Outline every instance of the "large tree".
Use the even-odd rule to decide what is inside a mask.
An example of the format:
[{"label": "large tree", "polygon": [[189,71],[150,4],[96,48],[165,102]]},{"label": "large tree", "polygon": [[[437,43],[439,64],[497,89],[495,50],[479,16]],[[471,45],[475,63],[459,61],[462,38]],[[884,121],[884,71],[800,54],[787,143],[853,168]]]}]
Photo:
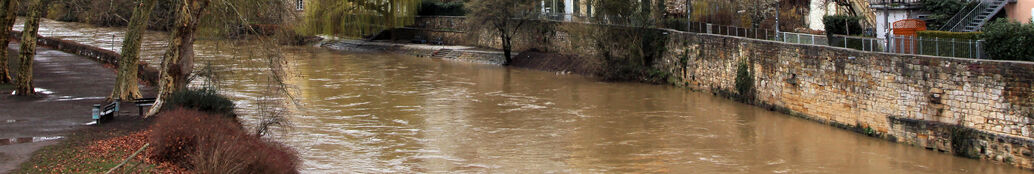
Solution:
[{"label": "large tree", "polygon": [[382,31],[414,23],[413,20],[421,3],[421,0],[312,0],[305,6],[310,8],[305,11],[305,31],[310,34],[323,34],[350,37],[358,37],[369,36]]},{"label": "large tree", "polygon": [[124,40],[121,52],[121,58],[118,62],[119,66],[118,73],[115,86],[111,95],[109,98],[113,100],[133,100],[141,97],[140,91],[137,83],[141,42],[142,38],[142,34],[149,20],[152,11],[156,5],[157,0],[140,0],[135,8],[128,27]]},{"label": "large tree", "polygon": [[16,16],[15,12],[17,8],[19,0],[0,0],[0,84],[8,84],[13,82],[10,76],[10,72],[8,64],[8,56],[7,47],[9,43],[10,39],[9,38],[11,34],[12,29],[15,22]]},{"label": "large tree", "polygon": [[193,44],[195,40],[194,35],[198,28],[200,20],[211,0],[182,0],[177,2],[177,11],[175,16],[176,20],[167,50],[163,56],[159,76],[159,91],[156,102],[147,115],[153,115],[162,109],[164,102],[175,91],[186,88],[188,80],[187,79],[193,68],[193,61],[194,55]]},{"label": "large tree", "polygon": [[47,8],[52,0],[37,0],[30,6],[28,16],[23,29],[19,56],[20,58],[20,68],[16,84],[15,94],[18,95],[25,96],[36,95],[32,83],[32,79],[33,59],[35,55],[37,37],[40,20],[45,14]]},{"label": "large tree", "polygon": [[756,29],[761,27],[761,23],[767,19],[774,18],[775,12],[778,8],[779,4],[779,0],[754,0],[748,3],[740,3],[740,9],[744,9],[750,19],[751,27]]},{"label": "large tree", "polygon": [[536,13],[534,11],[536,1],[530,0],[481,0],[469,2],[467,16],[469,25],[478,25],[471,28],[484,27],[491,32],[498,35],[500,38],[505,60],[503,64],[506,65],[510,63],[512,59],[512,53],[513,45],[512,41],[515,35]]}]

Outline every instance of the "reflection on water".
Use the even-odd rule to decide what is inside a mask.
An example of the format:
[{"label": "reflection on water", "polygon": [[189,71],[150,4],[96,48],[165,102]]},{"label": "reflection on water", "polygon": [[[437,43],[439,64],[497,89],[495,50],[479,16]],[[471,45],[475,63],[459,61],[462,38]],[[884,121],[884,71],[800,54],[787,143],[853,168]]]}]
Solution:
[{"label": "reflection on water", "polygon": [[[579,76],[388,54],[344,53],[315,48],[289,47],[284,53],[289,61],[287,82],[299,105],[285,101],[282,96],[269,96],[267,69],[260,65],[263,59],[254,59],[254,47],[222,42],[198,42],[198,66],[209,65],[220,74],[218,88],[237,101],[246,123],[254,124],[264,105],[287,112],[295,127],[275,137],[298,149],[304,160],[303,171],[317,173],[361,172],[365,173],[464,172],[519,173],[671,172],[686,173],[1021,173],[1028,172],[1013,167],[957,157],[873,138],[719,98],[678,88],[634,83],[603,83]],[[62,27],[60,23],[45,23],[45,27]]]}]

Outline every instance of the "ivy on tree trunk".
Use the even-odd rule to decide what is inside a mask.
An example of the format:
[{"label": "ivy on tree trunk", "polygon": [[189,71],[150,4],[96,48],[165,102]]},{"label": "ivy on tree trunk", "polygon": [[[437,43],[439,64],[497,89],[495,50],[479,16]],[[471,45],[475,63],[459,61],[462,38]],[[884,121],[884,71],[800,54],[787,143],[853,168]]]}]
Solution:
[{"label": "ivy on tree trunk", "polygon": [[9,43],[12,29],[15,22],[16,16],[15,12],[17,8],[19,0],[0,0],[0,44],[2,44],[0,50],[0,84],[8,84],[13,82],[10,76],[10,72],[8,64],[8,56],[9,56],[7,47]]},{"label": "ivy on tree trunk", "polygon": [[141,45],[142,34],[149,20],[152,11],[156,5],[157,0],[141,0],[135,8],[129,24],[122,48],[121,57],[118,63],[119,64],[118,73],[114,89],[109,99],[126,101],[141,98],[140,91],[138,85],[139,54]]},{"label": "ivy on tree trunk", "polygon": [[186,88],[187,83],[187,79],[193,68],[193,61],[194,53],[193,49],[194,35],[197,30],[202,14],[209,4],[210,0],[183,0],[178,2],[177,6],[176,21],[174,25],[169,46],[162,58],[162,64],[159,77],[159,91],[156,102],[147,115],[150,116],[155,114],[163,108],[165,101],[175,91]]},{"label": "ivy on tree trunk", "polygon": [[49,6],[50,0],[37,0],[29,9],[30,11],[22,32],[21,44],[19,58],[20,56],[20,68],[16,84],[15,95],[28,96],[35,95],[34,87],[32,85],[32,77],[33,59],[35,55],[37,37],[40,20],[45,14],[47,7]]}]

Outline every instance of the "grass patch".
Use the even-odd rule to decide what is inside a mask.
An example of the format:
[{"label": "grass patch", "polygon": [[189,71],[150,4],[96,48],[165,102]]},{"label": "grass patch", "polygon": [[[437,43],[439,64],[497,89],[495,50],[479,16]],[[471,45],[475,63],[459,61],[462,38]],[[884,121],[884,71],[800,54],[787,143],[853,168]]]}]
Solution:
[{"label": "grass patch", "polygon": [[[56,144],[42,148],[35,152],[29,160],[21,164],[19,169],[11,172],[16,174],[27,173],[103,173],[117,165],[147,142],[147,136],[151,133],[143,129],[152,124],[151,119],[127,118],[116,118],[118,121],[103,125],[86,127],[67,135]],[[137,155],[121,168],[112,173],[182,173],[187,171],[172,164],[156,162],[147,158],[146,154],[142,153]]]},{"label": "grass patch", "polygon": [[[133,152],[121,150],[100,156],[93,156],[79,145],[67,143],[60,143],[62,144],[52,146],[44,147],[33,156],[33,160],[22,164],[21,169],[13,173],[103,173],[120,163],[123,159],[118,156],[127,156]],[[135,168],[127,170],[119,170],[128,173],[151,173],[156,168],[154,165],[146,164],[138,160],[132,160],[128,165],[136,165]]]},{"label": "grass patch", "polygon": [[[105,131],[85,131],[73,134],[68,136],[56,145],[44,147],[34,153],[30,160],[22,164],[19,170],[14,171],[14,173],[103,173],[117,165],[128,156],[137,149],[125,149],[117,148],[103,149],[93,145],[102,140],[120,136],[126,136],[133,133],[121,130],[107,130]],[[125,167],[135,167],[131,169],[120,170],[117,172],[132,173],[155,173],[156,166],[143,161],[138,158],[133,158]]]}]

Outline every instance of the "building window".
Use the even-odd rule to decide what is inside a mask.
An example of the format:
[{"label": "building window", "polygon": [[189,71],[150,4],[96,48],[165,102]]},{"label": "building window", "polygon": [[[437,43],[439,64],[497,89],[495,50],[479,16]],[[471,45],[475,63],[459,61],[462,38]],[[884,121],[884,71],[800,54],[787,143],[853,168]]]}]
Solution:
[{"label": "building window", "polygon": [[304,10],[304,0],[297,0],[296,3],[296,9],[299,10]]}]

